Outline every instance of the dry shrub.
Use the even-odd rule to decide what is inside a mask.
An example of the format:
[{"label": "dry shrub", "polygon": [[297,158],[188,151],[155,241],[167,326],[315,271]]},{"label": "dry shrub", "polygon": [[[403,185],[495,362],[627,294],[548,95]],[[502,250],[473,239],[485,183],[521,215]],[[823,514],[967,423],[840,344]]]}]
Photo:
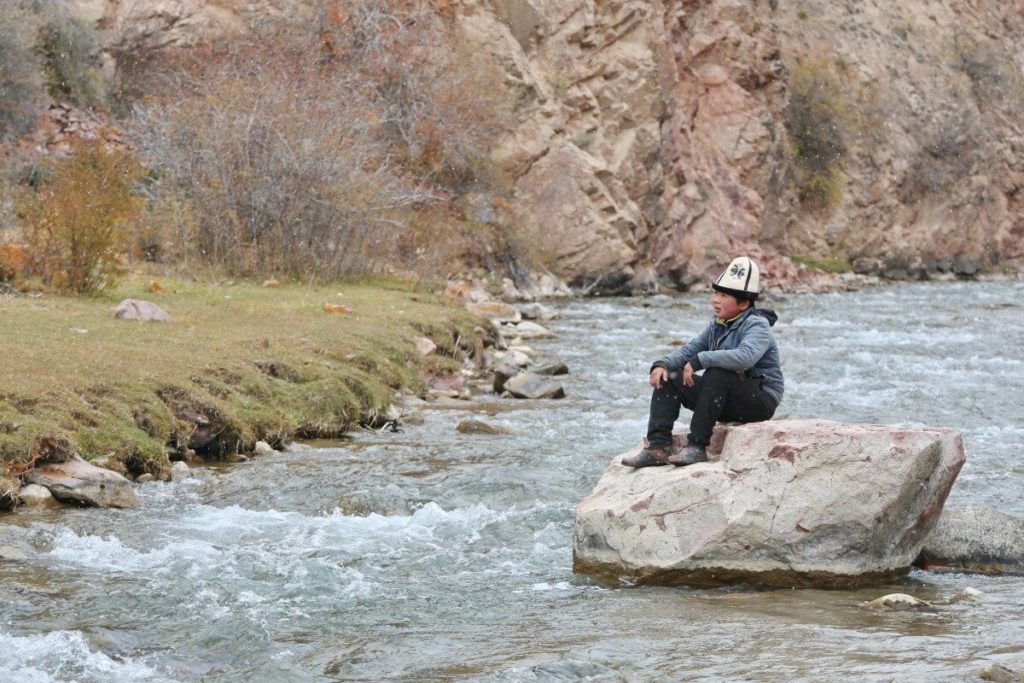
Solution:
[{"label": "dry shrub", "polygon": [[443,18],[447,3],[401,0],[333,0],[334,12],[324,15],[324,47],[331,59],[346,65],[368,89],[368,95],[381,116],[384,132],[401,154],[402,165],[421,178],[459,194],[499,186],[502,179],[495,176],[488,157],[490,143],[506,124],[507,96],[494,84],[500,80],[500,69],[481,59],[455,37]]},{"label": "dry shrub", "polygon": [[[442,232],[409,244],[424,216],[433,216],[435,207],[454,207],[466,193],[500,192],[501,184],[490,171],[489,146],[500,124],[500,107],[481,93],[494,91],[479,82],[483,72],[456,49],[445,20],[427,3],[392,0],[327,2],[316,32],[306,25],[281,24],[252,38],[200,49],[161,74],[134,75],[148,83],[163,81],[163,96],[138,109],[137,139],[161,174],[155,195],[185,197],[192,203],[197,257],[239,275],[278,274],[311,278],[413,268],[452,250],[446,242],[457,241],[448,221],[428,221]],[[184,236],[178,228],[180,252],[186,251]],[[157,61],[139,58],[135,65]]]},{"label": "dry shrub", "polygon": [[0,283],[16,284],[25,276],[29,268],[29,255],[24,245],[13,243],[0,243]]},{"label": "dry shrub", "polygon": [[[32,128],[42,109],[43,91],[39,65],[30,40],[25,31],[26,14],[15,11],[0,22],[0,140],[17,138]],[[12,8],[5,8],[7,12],[12,12]]]},{"label": "dry shrub", "polygon": [[339,79],[303,53],[274,54],[255,48],[210,62],[210,68],[191,75],[201,91],[190,98],[158,104],[146,112],[142,137],[145,151],[168,172],[168,190],[184,189],[193,202],[199,256],[238,275],[283,274],[337,276],[357,271],[388,247],[398,224],[395,213],[413,203],[431,200],[430,194],[394,174],[385,147],[365,131],[374,115],[354,83]]},{"label": "dry shrub", "polygon": [[980,149],[981,127],[975,115],[965,110],[944,110],[937,113],[932,125],[921,127],[918,132],[918,151],[912,158],[900,188],[903,201],[912,202],[949,191],[954,185],[970,175],[979,157]]},{"label": "dry shrub", "polygon": [[62,4],[45,2],[35,48],[41,56],[43,72],[50,95],[54,98],[85,106],[101,106],[106,99],[104,78],[101,71],[100,50],[98,38],[95,32],[69,13]]},{"label": "dry shrub", "polygon": [[52,179],[34,190],[26,189],[21,196],[19,204],[25,240],[28,246],[30,270],[47,284],[81,293],[102,289],[116,280],[121,271],[120,258],[127,246],[128,224],[141,211],[142,201],[132,190],[142,173],[141,167],[129,153],[120,150],[108,151],[101,144],[77,141],[72,144],[71,154],[63,161],[53,162]]},{"label": "dry shrub", "polygon": [[0,139],[15,139],[31,130],[42,111],[47,90],[52,97],[83,105],[97,105],[104,101],[104,82],[100,68],[99,39],[94,31],[72,16],[65,3],[58,0],[8,0],[4,5],[4,17],[0,24]]},{"label": "dry shrub", "polygon": [[790,98],[785,114],[785,122],[793,144],[799,197],[802,202],[833,209],[840,201],[842,190],[842,175],[838,167],[838,162],[847,149],[844,134],[844,119],[847,115],[841,82],[830,65],[824,62],[808,62],[793,69],[790,75]]}]

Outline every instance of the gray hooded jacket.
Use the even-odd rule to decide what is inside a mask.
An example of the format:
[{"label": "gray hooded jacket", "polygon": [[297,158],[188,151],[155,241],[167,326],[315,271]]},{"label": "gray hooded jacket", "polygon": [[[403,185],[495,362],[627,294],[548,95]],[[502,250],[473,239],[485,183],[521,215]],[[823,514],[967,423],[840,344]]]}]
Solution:
[{"label": "gray hooded jacket", "polygon": [[784,383],[778,347],[770,328],[777,320],[777,316],[773,310],[753,307],[725,326],[724,333],[721,325],[713,318],[708,326],[696,337],[690,340],[686,345],[654,363],[652,367],[663,367],[671,371],[680,371],[687,362],[695,359],[694,368],[721,368],[743,373],[748,376],[763,378],[762,389],[776,400],[776,405],[782,401],[784,390]]}]

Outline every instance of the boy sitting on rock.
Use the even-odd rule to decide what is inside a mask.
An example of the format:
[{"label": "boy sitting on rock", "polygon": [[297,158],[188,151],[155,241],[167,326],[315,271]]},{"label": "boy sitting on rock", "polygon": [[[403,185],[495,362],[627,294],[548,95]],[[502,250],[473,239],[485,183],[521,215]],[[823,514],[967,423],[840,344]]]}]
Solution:
[{"label": "boy sitting on rock", "polygon": [[[770,327],[778,320],[774,311],[753,306],[759,294],[759,269],[749,257],[737,257],[712,284],[714,291],[712,306],[715,315],[703,332],[684,346],[652,364],[649,381],[654,388],[645,447],[638,454],[623,458],[622,464],[633,467],[692,464],[707,461],[706,449],[710,441],[713,428],[718,421],[755,422],[771,419],[783,396],[784,384],[778,348]],[[673,449],[672,428],[679,415],[681,405],[692,411],[687,446],[677,453]]]}]

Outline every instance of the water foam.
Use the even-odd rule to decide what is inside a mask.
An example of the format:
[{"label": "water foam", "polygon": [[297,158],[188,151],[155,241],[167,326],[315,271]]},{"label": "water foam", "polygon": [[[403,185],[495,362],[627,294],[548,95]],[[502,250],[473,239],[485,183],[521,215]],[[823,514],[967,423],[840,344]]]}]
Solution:
[{"label": "water foam", "polygon": [[0,679],[41,683],[53,681],[102,682],[163,681],[156,671],[132,659],[116,660],[101,652],[92,652],[84,635],[77,631],[56,631],[44,634],[28,636],[16,636],[0,631]]}]

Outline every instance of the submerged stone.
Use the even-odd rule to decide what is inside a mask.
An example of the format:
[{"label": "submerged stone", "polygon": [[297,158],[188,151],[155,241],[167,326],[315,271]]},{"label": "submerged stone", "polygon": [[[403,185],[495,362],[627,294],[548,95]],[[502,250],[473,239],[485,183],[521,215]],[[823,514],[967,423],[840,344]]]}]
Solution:
[{"label": "submerged stone", "polygon": [[495,435],[502,434],[512,434],[513,432],[505,427],[489,424],[480,420],[471,419],[467,419],[460,422],[457,427],[458,432],[464,434],[491,434]]},{"label": "submerged stone", "polygon": [[900,593],[893,593],[864,603],[864,606],[871,609],[890,610],[909,609],[930,607],[930,603],[926,602],[908,594]]},{"label": "submerged stone", "polygon": [[711,461],[685,467],[630,468],[615,457],[594,489],[576,508],[574,530],[574,571],[619,581],[661,584],[716,585],[740,582],[782,586],[836,586],[862,584],[903,575],[910,567],[936,521],[964,460],[963,441],[954,429],[914,429],[813,420],[787,420],[738,425],[718,425],[708,452]]},{"label": "submerged stone", "polygon": [[13,547],[0,545],[0,561],[22,561],[27,559],[26,555],[18,549]]},{"label": "submerged stone", "polygon": [[973,588],[974,587],[966,587],[958,592],[950,599],[950,604],[956,604],[962,602],[975,602],[983,600],[985,596],[983,592]]},{"label": "submerged stone", "polygon": [[1001,665],[992,663],[985,666],[978,674],[979,679],[993,683],[1024,683],[1024,673],[1018,672]]}]

